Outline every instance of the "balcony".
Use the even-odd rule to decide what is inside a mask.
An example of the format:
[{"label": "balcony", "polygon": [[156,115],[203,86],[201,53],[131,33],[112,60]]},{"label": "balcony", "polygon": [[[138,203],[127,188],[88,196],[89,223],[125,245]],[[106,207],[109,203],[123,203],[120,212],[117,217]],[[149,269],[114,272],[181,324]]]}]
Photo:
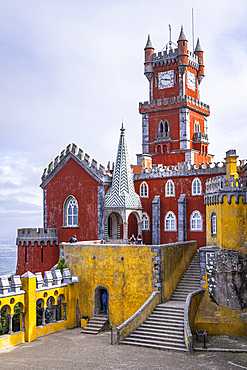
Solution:
[{"label": "balcony", "polygon": [[171,138],[169,132],[159,132],[155,134],[155,142],[166,142],[171,141]]},{"label": "balcony", "polygon": [[194,133],[193,137],[193,141],[198,142],[208,142],[208,135],[204,133],[200,132],[195,132],[197,133]]}]

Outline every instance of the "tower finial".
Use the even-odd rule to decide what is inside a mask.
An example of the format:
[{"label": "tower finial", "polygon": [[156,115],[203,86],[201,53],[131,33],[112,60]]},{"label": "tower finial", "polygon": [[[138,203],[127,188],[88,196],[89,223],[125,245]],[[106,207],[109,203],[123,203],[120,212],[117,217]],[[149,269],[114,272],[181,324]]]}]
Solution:
[{"label": "tower finial", "polygon": [[125,131],[124,124],[123,125],[123,120],[122,118],[122,123],[120,131],[123,132]]}]

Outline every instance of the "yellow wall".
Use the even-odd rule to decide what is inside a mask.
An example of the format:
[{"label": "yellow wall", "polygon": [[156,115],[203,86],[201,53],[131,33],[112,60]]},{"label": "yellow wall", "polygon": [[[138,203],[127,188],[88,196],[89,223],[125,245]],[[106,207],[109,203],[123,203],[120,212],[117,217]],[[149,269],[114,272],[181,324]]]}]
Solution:
[{"label": "yellow wall", "polygon": [[160,284],[164,301],[168,301],[196,252],[197,248],[196,242],[187,242],[164,245],[157,247],[153,246],[123,245],[97,245],[87,244],[75,245],[68,243],[61,243],[60,250],[66,257],[66,263],[69,267],[72,274],[79,276],[79,305],[81,314],[90,318],[94,315],[94,303],[95,289],[99,286],[107,288],[109,292],[109,320],[112,325],[117,327],[134,314],[149,298],[153,291],[158,290],[157,282],[158,266],[161,266],[161,276],[163,280]]},{"label": "yellow wall", "polygon": [[177,243],[173,244],[169,244],[162,246],[162,250],[163,256],[162,255],[163,267],[163,277],[164,281],[163,284],[164,290],[162,293],[164,302],[169,301],[174,291],[177,287],[179,283],[190,263],[197,251],[197,241],[189,241],[191,242]]},{"label": "yellow wall", "polygon": [[[21,332],[0,336],[0,349],[8,347],[27,341],[29,342],[34,340],[38,337],[60,330],[76,326],[76,306],[78,295],[78,284],[70,284],[59,287],[60,286],[54,286],[40,289],[36,291],[36,276],[28,272],[28,276],[21,277],[22,284],[22,288],[25,292],[18,294],[4,296],[0,296],[0,311],[3,306],[7,305],[9,314],[14,314],[14,307],[17,303],[21,303],[21,312],[25,312],[25,332]],[[44,326],[36,327],[36,303],[38,299],[42,299],[42,307],[47,307],[47,299],[52,296],[53,304],[57,304],[57,298],[62,294],[63,296],[63,301],[67,303],[66,314],[67,320],[63,322],[63,320],[53,324],[49,324]],[[22,326],[22,322],[20,322],[20,329]],[[62,308],[62,316],[63,314],[63,306]]]},{"label": "yellow wall", "polygon": [[[216,245],[220,248],[227,249],[233,249],[241,252],[246,253],[247,235],[247,205],[243,203],[241,195],[239,198],[239,204],[235,204],[235,196],[232,196],[231,200],[231,204],[228,204],[228,200],[227,196],[223,196],[223,204],[209,205],[206,206],[206,221],[207,245]],[[217,216],[217,236],[212,238],[211,233],[211,215],[214,210]]]},{"label": "yellow wall", "polygon": [[195,319],[194,324],[194,330],[206,330],[208,335],[220,335],[225,334],[231,336],[247,336],[247,308],[243,310],[235,310],[227,308],[222,307],[211,301],[208,291],[207,290],[204,294],[199,306]]}]

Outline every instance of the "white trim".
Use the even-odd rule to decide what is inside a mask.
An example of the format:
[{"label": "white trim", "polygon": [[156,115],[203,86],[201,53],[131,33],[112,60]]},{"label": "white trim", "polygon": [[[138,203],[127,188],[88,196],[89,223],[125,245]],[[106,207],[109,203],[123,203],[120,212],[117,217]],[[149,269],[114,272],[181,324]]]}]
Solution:
[{"label": "white trim", "polygon": [[[192,195],[193,196],[194,196],[202,195],[202,184],[201,180],[197,177],[193,179],[191,187]],[[195,186],[195,190],[194,188]]]},{"label": "white trim", "polygon": [[148,185],[146,181],[142,181],[141,185],[140,183],[139,193],[141,198],[149,198],[149,189]]},{"label": "white trim", "polygon": [[168,211],[165,217],[164,224],[164,230],[167,231],[177,231],[177,221],[176,216],[172,211]]},{"label": "white trim", "polygon": [[[149,231],[150,229],[150,220],[149,215],[145,212],[143,212],[142,215],[142,230],[145,231]],[[144,218],[145,215],[145,221],[143,220]]]},{"label": "white trim", "polygon": [[165,189],[165,196],[168,197],[175,197],[175,187],[174,182],[170,179],[166,182]]},{"label": "white trim", "polygon": [[[198,210],[194,210],[190,217],[190,231],[203,231],[203,218],[201,214]],[[198,217],[195,216],[199,215],[198,216]]]},{"label": "white trim", "polygon": [[[78,227],[78,202],[74,196],[71,195],[67,197],[64,203],[63,210],[63,226],[66,227]],[[77,211],[75,214],[72,207],[72,212],[73,213],[69,214],[68,209],[71,202],[73,202],[76,207]],[[77,222],[75,223],[74,224],[75,219]]]}]

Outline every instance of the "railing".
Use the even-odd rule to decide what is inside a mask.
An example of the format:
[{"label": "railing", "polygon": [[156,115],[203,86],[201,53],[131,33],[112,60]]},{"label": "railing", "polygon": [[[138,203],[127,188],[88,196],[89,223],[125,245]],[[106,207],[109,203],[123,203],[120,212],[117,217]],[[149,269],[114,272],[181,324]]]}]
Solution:
[{"label": "railing", "polygon": [[[193,353],[193,337],[191,329],[192,324],[193,326],[195,316],[201,299],[204,292],[204,291],[205,290],[201,289],[196,291],[189,294],[188,294],[185,305],[184,316],[184,337],[187,350],[189,354]],[[193,297],[197,297],[194,300],[193,305],[192,303]]]},{"label": "railing", "polygon": [[217,192],[222,192],[237,191],[235,190],[242,191],[246,191],[247,189],[247,181],[244,177],[244,176],[239,175],[239,178],[234,178],[234,175],[232,175],[228,178],[225,176],[219,176],[212,178],[207,179],[206,182],[206,194],[211,194]]},{"label": "railing", "polygon": [[168,141],[172,139],[171,138],[169,132],[159,132],[155,134],[155,141],[160,141],[160,140],[164,141]]},{"label": "railing", "polygon": [[116,343],[118,343],[130,334],[140,326],[149,316],[160,301],[161,297],[159,291],[154,291],[145,303],[141,306],[139,310],[134,313],[133,315],[117,328],[113,328],[116,330]]},{"label": "railing", "polygon": [[205,133],[201,132],[198,132],[194,133],[193,137],[193,141],[199,142],[203,141],[208,142],[208,135]]},{"label": "railing", "polygon": [[[76,320],[76,309],[77,287],[74,283],[78,282],[78,277],[72,277],[68,268],[65,268],[62,276],[60,270],[45,271],[44,280],[41,273],[32,274],[31,272],[27,272],[20,277],[19,275],[12,276],[10,284],[7,277],[0,277],[0,312],[3,312],[2,308],[6,307],[6,312],[4,317],[8,318],[9,323],[8,334],[0,336],[0,349],[27,341],[35,340],[37,337],[66,328],[75,326]],[[20,330],[17,332],[13,332],[12,327],[16,307],[17,303],[20,317]],[[37,301],[39,303],[42,313],[41,325],[37,325]],[[58,297],[61,304],[61,316],[58,322],[56,318],[56,310],[58,303]],[[46,310],[49,305],[52,315],[52,320],[46,323]]]}]

